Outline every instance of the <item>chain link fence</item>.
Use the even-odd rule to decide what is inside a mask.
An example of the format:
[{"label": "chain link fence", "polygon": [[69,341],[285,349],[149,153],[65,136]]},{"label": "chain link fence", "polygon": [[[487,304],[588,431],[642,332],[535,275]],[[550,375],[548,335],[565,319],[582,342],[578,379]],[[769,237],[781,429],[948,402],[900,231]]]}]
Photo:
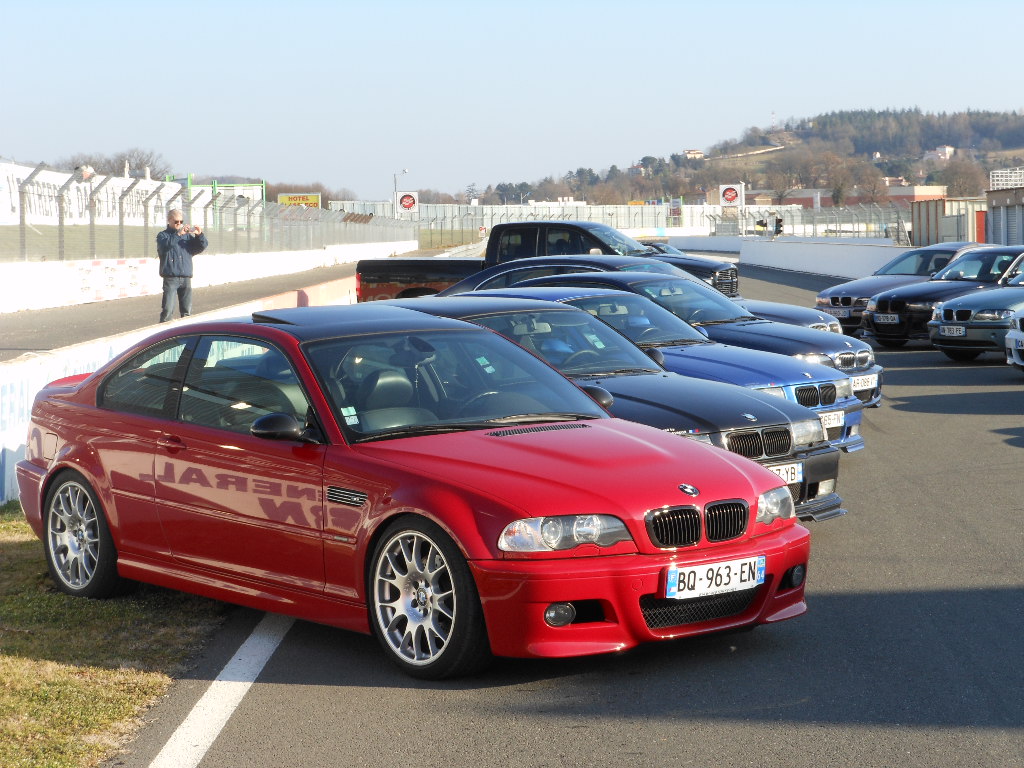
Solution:
[{"label": "chain link fence", "polygon": [[911,245],[907,224],[911,214],[909,207],[891,203],[886,205],[874,204],[859,204],[855,206],[808,209],[798,206],[785,206],[762,208],[725,209],[721,214],[711,216],[714,226],[711,235],[744,235],[855,238],[888,238],[898,245]]},{"label": "chain link fence", "polygon": [[[748,206],[733,208],[714,205],[674,205],[667,203],[640,205],[539,204],[529,205],[481,205],[419,204],[413,212],[399,212],[400,219],[418,225],[420,248],[445,248],[472,243],[482,239],[495,223],[538,220],[567,220],[600,222],[621,230],[683,229],[694,235],[719,236],[755,235],[764,236],[786,235],[806,237],[888,238],[901,245],[910,244],[906,223],[910,218],[910,207],[896,204],[859,204],[853,207],[809,209],[794,205],[765,208]],[[392,216],[394,207],[391,202],[349,201],[331,201],[332,209],[375,215]]]},{"label": "chain link fence", "polygon": [[[449,248],[481,241],[495,224],[520,221],[547,220],[564,220],[600,222],[618,229],[655,229],[671,226],[668,206],[656,205],[605,205],[567,204],[500,205],[419,204],[414,211],[399,213],[400,219],[415,224],[419,230],[419,246],[425,249]],[[389,202],[355,201],[331,201],[331,209],[377,216],[391,216],[395,207]],[[690,206],[695,209],[703,206]]]},{"label": "chain link fence", "polygon": [[222,192],[214,193],[210,188],[190,189],[172,182],[104,176],[83,180],[65,172],[0,164],[0,262],[23,261],[59,261],[156,257],[155,235],[166,227],[167,211],[181,208],[187,223],[202,226],[209,240],[208,253],[219,254],[322,249],[332,245],[416,240],[417,223],[375,217],[367,214],[284,205]]}]

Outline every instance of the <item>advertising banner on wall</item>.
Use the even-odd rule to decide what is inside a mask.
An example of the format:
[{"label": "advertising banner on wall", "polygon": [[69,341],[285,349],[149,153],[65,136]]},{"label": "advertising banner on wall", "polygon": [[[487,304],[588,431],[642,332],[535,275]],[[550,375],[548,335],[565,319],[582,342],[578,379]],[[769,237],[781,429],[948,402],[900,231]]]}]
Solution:
[{"label": "advertising banner on wall", "polygon": [[311,208],[321,208],[321,197],[320,193],[299,193],[291,194],[279,193],[277,203],[284,205],[300,205]]}]

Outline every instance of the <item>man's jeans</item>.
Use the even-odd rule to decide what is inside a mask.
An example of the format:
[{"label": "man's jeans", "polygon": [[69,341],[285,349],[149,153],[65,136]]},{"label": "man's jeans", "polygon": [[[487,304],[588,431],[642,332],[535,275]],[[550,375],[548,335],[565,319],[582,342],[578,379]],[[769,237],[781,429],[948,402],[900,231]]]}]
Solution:
[{"label": "man's jeans", "polygon": [[162,309],[159,322],[167,322],[172,318],[174,311],[175,295],[182,318],[191,315],[192,307],[192,300],[191,277],[164,277],[163,282],[163,288]]}]

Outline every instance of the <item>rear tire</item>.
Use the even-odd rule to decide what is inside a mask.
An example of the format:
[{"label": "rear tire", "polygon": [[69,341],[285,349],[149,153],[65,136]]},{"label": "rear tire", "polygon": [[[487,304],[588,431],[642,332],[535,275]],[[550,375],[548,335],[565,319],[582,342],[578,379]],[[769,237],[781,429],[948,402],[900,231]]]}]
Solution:
[{"label": "rear tire", "polygon": [[492,659],[480,601],[471,572],[459,549],[447,534],[431,521],[417,517],[405,517],[387,526],[374,550],[367,575],[371,629],[389,657],[408,675],[422,679],[439,679],[469,674],[485,666]]},{"label": "rear tire", "polygon": [[66,594],[89,598],[104,598],[120,593],[127,584],[117,573],[117,552],[102,508],[96,494],[80,474],[68,471],[58,476],[46,495],[43,543],[49,571],[58,589]]}]

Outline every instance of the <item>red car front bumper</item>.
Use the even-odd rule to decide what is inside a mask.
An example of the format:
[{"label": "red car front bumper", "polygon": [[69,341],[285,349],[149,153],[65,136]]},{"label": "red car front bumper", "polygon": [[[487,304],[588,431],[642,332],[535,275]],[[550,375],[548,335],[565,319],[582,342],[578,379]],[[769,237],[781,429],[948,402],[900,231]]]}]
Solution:
[{"label": "red car front bumper", "polygon": [[[798,524],[776,533],[728,546],[650,554],[587,557],[550,560],[471,561],[482,603],[493,653],[504,657],[565,657],[622,651],[647,642],[690,636],[788,619],[805,613],[804,582],[795,587],[786,584],[785,576],[793,567],[808,564],[810,532]],[[747,591],[683,600],[664,598],[668,567],[709,564],[754,555],[766,555],[765,582]],[[567,602],[586,608],[575,622],[563,627],[550,626],[543,617],[549,604]]]}]

